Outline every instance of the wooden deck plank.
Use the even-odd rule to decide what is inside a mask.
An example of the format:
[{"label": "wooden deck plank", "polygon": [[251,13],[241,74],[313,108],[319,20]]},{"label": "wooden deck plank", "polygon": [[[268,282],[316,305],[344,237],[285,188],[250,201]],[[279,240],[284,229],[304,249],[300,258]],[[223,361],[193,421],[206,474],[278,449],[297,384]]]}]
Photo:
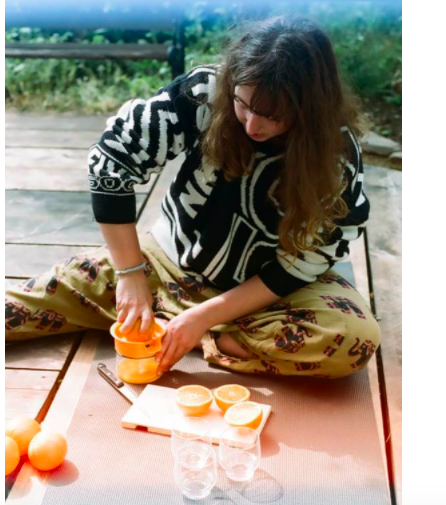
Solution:
[{"label": "wooden deck plank", "polygon": [[5,129],[9,130],[13,129],[17,130],[28,129],[37,130],[68,131],[72,132],[77,131],[89,131],[101,133],[105,128],[107,118],[112,115],[104,116],[87,116],[68,113],[46,114],[48,113],[24,113],[7,111],[5,121]]},{"label": "wooden deck plank", "polygon": [[27,125],[22,129],[7,129],[5,132],[5,148],[49,148],[72,149],[81,149],[86,152],[94,143],[98,141],[105,126],[105,120],[102,130],[94,131],[78,131],[56,130],[38,130],[28,129]]},{"label": "wooden deck plank", "polygon": [[[5,185],[6,189],[31,190],[70,191],[89,191],[89,187],[87,175],[87,165],[88,151],[84,150],[38,147],[40,148],[5,148],[5,162],[6,168]],[[147,194],[151,190],[151,186],[156,178],[152,177],[148,184],[142,185],[135,185],[135,192]]]},{"label": "wooden deck plank", "polygon": [[27,417],[35,419],[38,415],[48,396],[48,391],[40,390],[14,389],[16,390],[6,390],[5,399],[5,421],[7,421],[17,417]]},{"label": "wooden deck plank", "polygon": [[152,193],[137,222],[137,232],[140,234],[144,234],[151,230],[151,229],[159,217],[161,210],[161,203],[172,181],[179,170],[184,160],[184,155],[180,155],[174,160],[166,164]]},{"label": "wooden deck plank", "polygon": [[57,371],[32,370],[10,369],[5,369],[5,388],[8,390],[39,390],[49,391],[52,387],[57,377],[58,373]]},{"label": "wooden deck plank", "polygon": [[76,246],[40,245],[7,244],[5,247],[5,274],[10,277],[29,279],[36,276],[50,269],[52,266],[62,262],[77,254],[93,249],[94,248],[88,248]]},{"label": "wooden deck plank", "polygon": [[[7,190],[5,194],[6,220],[5,227],[5,237],[7,243],[49,244],[90,246],[103,245],[104,241],[98,224],[94,220],[91,205],[91,196],[89,192],[30,191],[14,190]],[[141,207],[145,200],[145,195],[138,194],[136,198],[137,210]]]},{"label": "wooden deck plank", "polygon": [[[362,296],[370,308],[370,300],[370,294],[367,267],[366,250],[363,235],[357,240],[350,242],[350,259],[353,265],[356,289]],[[387,476],[387,464],[385,444],[385,438],[383,424],[383,415],[381,405],[381,397],[378,374],[376,354],[369,363],[367,367],[369,378],[373,404],[376,424],[380,443],[381,454],[383,466],[386,470]]]},{"label": "wooden deck plank", "polygon": [[24,369],[54,371],[61,371],[72,348],[81,337],[81,333],[77,332],[44,337],[25,341],[7,341],[5,352],[5,366],[9,369]]},{"label": "wooden deck plank", "polygon": [[46,401],[50,392],[55,385],[59,372],[55,371],[26,370],[14,369],[6,369],[5,374],[5,421],[18,417],[30,417],[35,419],[38,415]]},{"label": "wooden deck plank", "polygon": [[5,281],[5,289],[8,289],[9,286],[17,285],[18,284],[24,281],[23,280],[22,278],[6,278]]},{"label": "wooden deck plank", "polygon": [[402,176],[401,172],[391,170],[379,167],[366,167],[366,193],[372,203],[372,212],[368,227],[369,252],[372,268],[375,300],[383,336],[381,347],[389,410],[391,440],[395,479],[395,487],[398,505],[402,503],[402,359],[402,327],[401,323],[402,313],[401,308],[402,286],[401,259],[401,216]]}]

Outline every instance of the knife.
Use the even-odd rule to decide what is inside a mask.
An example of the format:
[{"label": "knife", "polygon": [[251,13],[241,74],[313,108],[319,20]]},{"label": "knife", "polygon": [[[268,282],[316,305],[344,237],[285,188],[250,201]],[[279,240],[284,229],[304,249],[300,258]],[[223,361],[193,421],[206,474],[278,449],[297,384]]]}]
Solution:
[{"label": "knife", "polygon": [[123,396],[132,404],[135,405],[149,420],[152,416],[147,412],[145,408],[140,405],[136,403],[138,397],[134,394],[130,388],[126,386],[124,382],[117,377],[104,363],[98,363],[97,368],[100,375],[116,390]]}]

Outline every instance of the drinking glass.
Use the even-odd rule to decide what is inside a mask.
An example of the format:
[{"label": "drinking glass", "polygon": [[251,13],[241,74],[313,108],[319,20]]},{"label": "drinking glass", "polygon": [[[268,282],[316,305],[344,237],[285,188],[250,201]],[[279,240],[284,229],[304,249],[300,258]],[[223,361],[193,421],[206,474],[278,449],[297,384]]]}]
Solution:
[{"label": "drinking glass", "polygon": [[176,461],[179,461],[190,466],[200,466],[208,458],[209,448],[211,448],[210,427],[209,423],[204,419],[196,417],[182,417],[175,422],[172,428],[171,439],[171,445],[172,453]]},{"label": "drinking glass", "polygon": [[242,482],[250,480],[253,476],[260,463],[261,453],[260,438],[258,433],[254,429],[243,427],[240,428],[232,427],[225,430],[221,435],[219,447],[219,462],[225,471],[228,478],[234,481]]},{"label": "drinking glass", "polygon": [[215,485],[217,478],[217,460],[216,455],[212,446],[208,446],[206,450],[202,450],[200,454],[200,459],[192,462],[181,459],[176,459],[174,465],[174,474],[175,482],[185,497],[194,500],[203,499],[209,495]]}]

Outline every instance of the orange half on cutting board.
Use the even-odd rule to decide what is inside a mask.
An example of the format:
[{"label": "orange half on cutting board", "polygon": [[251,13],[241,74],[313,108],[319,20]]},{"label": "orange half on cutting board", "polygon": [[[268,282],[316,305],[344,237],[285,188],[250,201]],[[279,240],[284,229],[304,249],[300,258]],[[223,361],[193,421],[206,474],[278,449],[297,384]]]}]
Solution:
[{"label": "orange half on cutting board", "polygon": [[250,397],[250,393],[249,389],[243,386],[236,384],[227,384],[217,388],[213,390],[213,394],[216,402],[220,409],[225,412],[231,406],[241,402],[248,401]]},{"label": "orange half on cutting board", "polygon": [[177,390],[176,401],[180,409],[188,416],[197,416],[204,415],[209,409],[213,400],[212,392],[206,387],[199,385],[188,385],[181,387]]},{"label": "orange half on cutting board", "polygon": [[255,429],[260,425],[263,415],[262,407],[257,403],[250,401],[245,401],[232,406],[225,412],[224,419],[229,425],[236,427],[247,427]]}]

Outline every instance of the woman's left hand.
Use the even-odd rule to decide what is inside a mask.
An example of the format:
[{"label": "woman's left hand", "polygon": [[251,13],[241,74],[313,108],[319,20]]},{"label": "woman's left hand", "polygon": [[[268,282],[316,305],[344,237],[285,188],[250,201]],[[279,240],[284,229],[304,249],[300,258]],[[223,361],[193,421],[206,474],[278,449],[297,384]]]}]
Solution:
[{"label": "woman's left hand", "polygon": [[183,312],[168,322],[166,334],[163,339],[163,345],[161,351],[157,354],[156,358],[159,364],[158,369],[159,373],[166,372],[178,361],[196,346],[201,340],[203,336],[209,328],[197,311],[192,308]]}]

